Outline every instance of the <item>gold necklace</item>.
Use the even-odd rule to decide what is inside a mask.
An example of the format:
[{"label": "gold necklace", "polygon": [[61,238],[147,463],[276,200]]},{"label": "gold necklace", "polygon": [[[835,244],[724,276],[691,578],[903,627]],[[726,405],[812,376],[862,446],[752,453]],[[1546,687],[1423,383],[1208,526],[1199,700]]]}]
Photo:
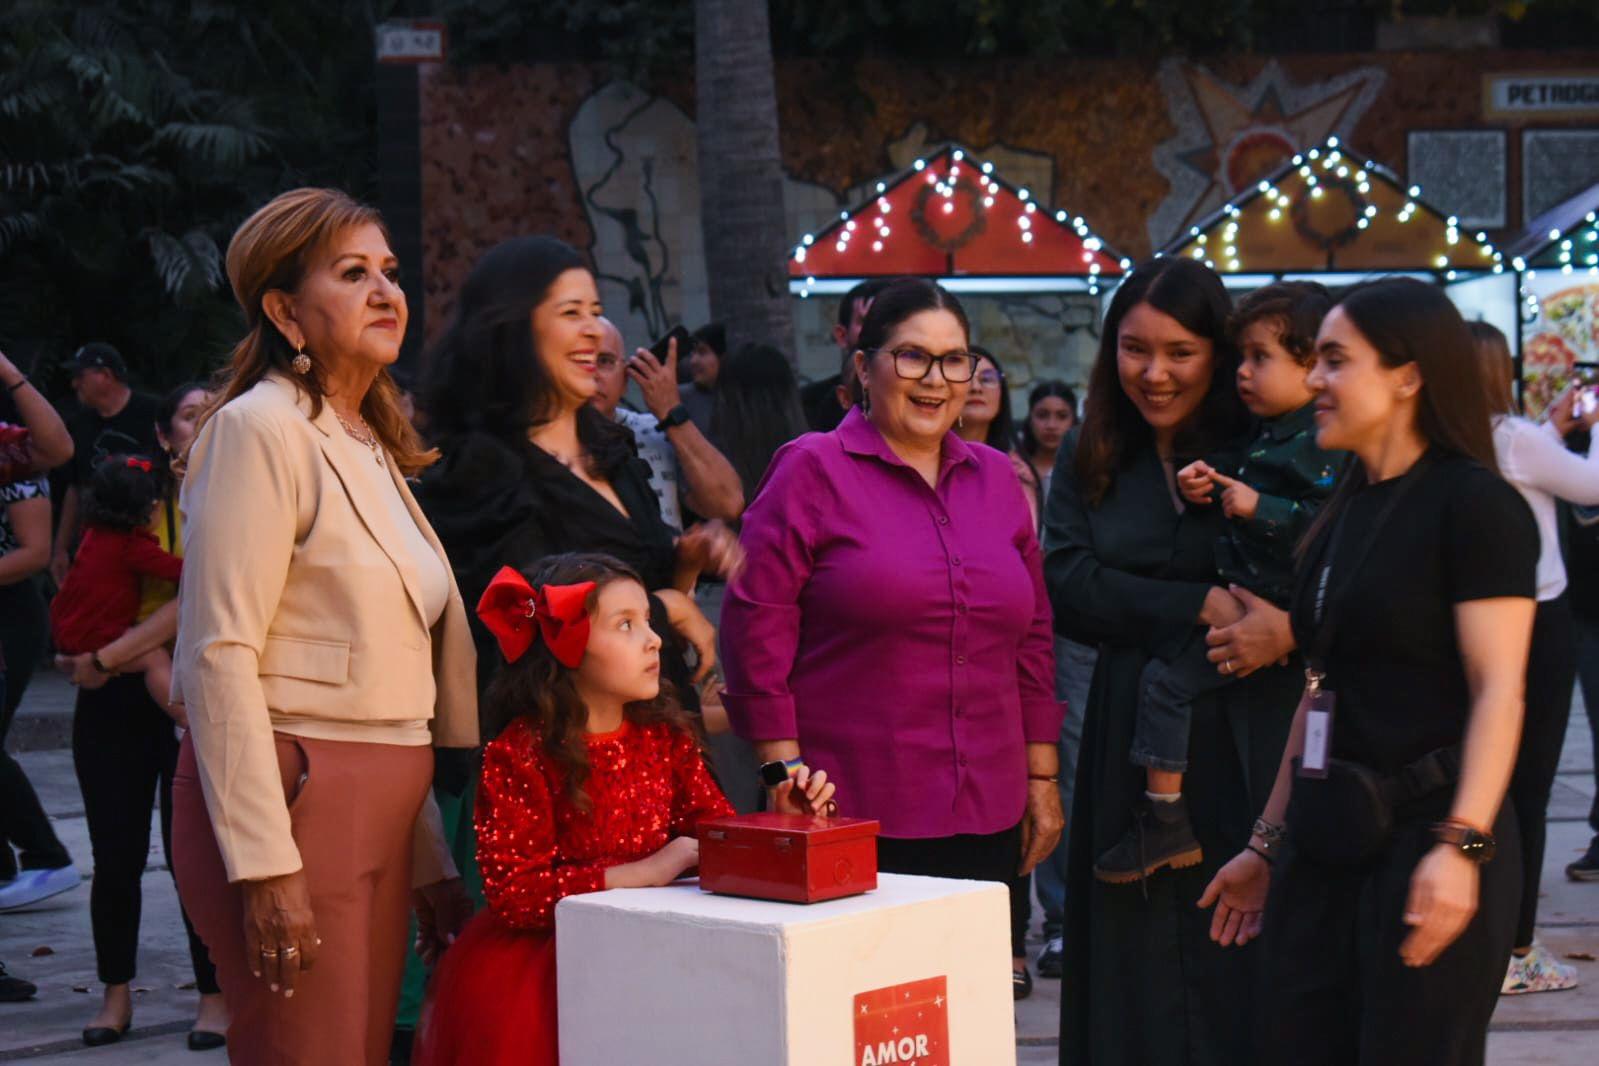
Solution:
[{"label": "gold necklace", "polygon": [[385,465],[381,445],[376,435],[364,418],[358,415],[359,427],[348,420],[335,409],[334,414],[347,434],[353,439],[371,450],[375,461],[380,467]]}]

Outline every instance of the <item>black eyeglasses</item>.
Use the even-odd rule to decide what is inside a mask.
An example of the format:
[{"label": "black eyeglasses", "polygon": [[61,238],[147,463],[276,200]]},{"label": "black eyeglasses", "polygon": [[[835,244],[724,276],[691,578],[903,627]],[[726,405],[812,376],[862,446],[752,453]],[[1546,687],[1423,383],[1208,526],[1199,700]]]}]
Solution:
[{"label": "black eyeglasses", "polygon": [[970,352],[960,351],[949,352],[936,356],[919,348],[907,346],[893,349],[878,349],[874,351],[887,351],[892,355],[896,374],[901,378],[913,380],[926,379],[936,362],[945,381],[953,383],[964,383],[972,381],[980,357]]}]

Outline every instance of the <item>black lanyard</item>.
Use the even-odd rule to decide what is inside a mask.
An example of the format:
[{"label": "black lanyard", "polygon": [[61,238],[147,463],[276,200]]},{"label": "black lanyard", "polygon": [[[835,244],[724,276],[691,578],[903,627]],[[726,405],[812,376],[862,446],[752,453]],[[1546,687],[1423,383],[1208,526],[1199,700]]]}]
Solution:
[{"label": "black lanyard", "polygon": [[1431,451],[1423,454],[1401,478],[1358,547],[1345,566],[1340,595],[1330,596],[1330,578],[1352,501],[1346,503],[1335,521],[1315,582],[1312,619],[1316,627],[1307,656],[1311,671],[1324,675],[1326,662],[1354,575],[1364,563],[1386,524],[1406,494],[1419,480],[1432,461]]}]

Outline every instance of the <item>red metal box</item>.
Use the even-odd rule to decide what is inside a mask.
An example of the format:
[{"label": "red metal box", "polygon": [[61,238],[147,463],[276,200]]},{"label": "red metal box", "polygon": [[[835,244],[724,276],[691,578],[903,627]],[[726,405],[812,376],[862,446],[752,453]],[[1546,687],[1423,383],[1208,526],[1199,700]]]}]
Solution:
[{"label": "red metal box", "polygon": [[877,837],[881,826],[874,820],[761,813],[720,818],[699,823],[699,875],[702,889],[716,893],[787,902],[811,903],[864,893],[877,888]]}]

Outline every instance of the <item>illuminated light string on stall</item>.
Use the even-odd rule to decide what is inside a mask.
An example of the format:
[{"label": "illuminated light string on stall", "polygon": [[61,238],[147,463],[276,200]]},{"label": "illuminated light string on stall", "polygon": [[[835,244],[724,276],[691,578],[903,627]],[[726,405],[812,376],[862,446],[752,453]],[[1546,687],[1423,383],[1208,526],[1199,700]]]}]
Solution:
[{"label": "illuminated light string on stall", "polygon": [[[1418,185],[1405,185],[1393,171],[1371,160],[1349,155],[1336,136],[1322,144],[1302,151],[1161,249],[1156,255],[1184,255],[1203,262],[1220,273],[1276,274],[1314,270],[1427,271],[1451,282],[1464,274],[1500,274],[1508,268],[1504,257],[1483,232],[1464,234],[1458,219],[1427,204]],[[1409,239],[1436,242],[1412,262],[1401,261],[1386,247],[1380,254],[1363,249],[1362,242],[1375,225],[1384,231],[1393,245],[1394,225],[1421,228]],[[1266,261],[1251,261],[1249,242],[1240,239],[1251,232],[1276,239],[1256,239],[1254,248]],[[1337,216],[1333,226],[1325,225],[1328,214]]]},{"label": "illuminated light string on stall", "polygon": [[1588,210],[1585,214],[1571,213],[1562,220],[1569,228],[1553,226],[1513,242],[1511,267],[1519,276],[1519,298],[1523,323],[1535,322],[1542,313],[1542,298],[1534,289],[1534,285],[1545,273],[1584,279],[1599,279],[1599,210]]},{"label": "illuminated light string on stall", "polygon": [[1035,291],[1045,277],[1059,279],[1058,288],[1099,293],[1102,280],[1117,278],[1132,268],[1131,260],[1111,250],[1082,217],[1043,205],[1028,187],[1010,184],[997,174],[993,161],[976,159],[963,147],[948,145],[919,159],[906,169],[872,184],[870,198],[845,211],[821,231],[805,234],[790,253],[791,289],[802,298],[835,288],[838,279],[909,274],[941,277],[961,289],[981,279],[986,286],[1012,277]]}]

